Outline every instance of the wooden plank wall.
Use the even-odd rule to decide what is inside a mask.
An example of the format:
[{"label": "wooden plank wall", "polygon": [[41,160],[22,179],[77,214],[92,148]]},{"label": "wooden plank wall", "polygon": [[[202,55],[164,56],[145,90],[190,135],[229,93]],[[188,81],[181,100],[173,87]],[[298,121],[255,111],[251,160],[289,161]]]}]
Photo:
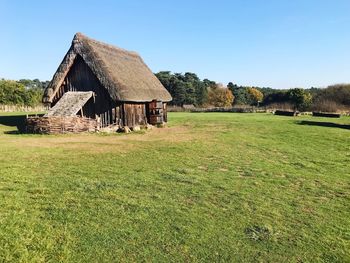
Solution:
[{"label": "wooden plank wall", "polygon": [[146,109],[147,107],[147,118],[149,123],[153,125],[160,124],[167,122],[167,103],[161,101],[157,101],[155,100],[153,101],[148,103]]},{"label": "wooden plank wall", "polygon": [[[72,67],[66,77],[62,85],[53,100],[52,106],[60,99],[65,92],[70,91],[93,91],[95,94],[95,101],[91,100],[83,107],[83,116],[85,117],[92,118],[99,117],[101,121],[101,126],[104,127],[115,123],[119,123],[121,119],[116,119],[119,115],[115,113],[120,111],[119,107],[111,98],[108,92],[101,84],[97,78],[79,55],[78,55]],[[119,110],[115,110],[117,108]],[[112,111],[114,110],[114,114]]]},{"label": "wooden plank wall", "polygon": [[124,103],[123,106],[123,125],[125,126],[132,127],[142,125],[146,125],[147,123],[146,110],[145,103]]}]

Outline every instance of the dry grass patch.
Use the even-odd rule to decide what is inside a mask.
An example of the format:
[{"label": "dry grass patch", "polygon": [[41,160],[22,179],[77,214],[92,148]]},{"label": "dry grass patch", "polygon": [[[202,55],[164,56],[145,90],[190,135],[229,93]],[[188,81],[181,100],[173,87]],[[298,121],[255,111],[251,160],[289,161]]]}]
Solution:
[{"label": "dry grass patch", "polygon": [[8,146],[15,147],[38,148],[61,148],[69,150],[78,150],[86,152],[93,152],[97,153],[106,152],[119,152],[124,153],[134,149],[140,146],[140,143],[155,142],[160,141],[173,143],[190,141],[198,138],[198,135],[195,136],[188,127],[182,127],[174,126],[176,127],[155,128],[151,130],[128,134],[106,133],[88,133],[76,134],[54,135],[25,135],[15,134],[3,136],[0,137],[0,144],[4,143]]}]

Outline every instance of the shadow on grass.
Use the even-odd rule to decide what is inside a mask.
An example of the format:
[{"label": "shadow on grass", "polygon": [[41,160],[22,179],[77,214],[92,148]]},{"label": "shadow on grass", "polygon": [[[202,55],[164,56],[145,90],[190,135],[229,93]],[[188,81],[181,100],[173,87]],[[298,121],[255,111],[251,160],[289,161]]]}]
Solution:
[{"label": "shadow on grass", "polygon": [[0,124],[6,126],[16,127],[17,129],[17,131],[7,131],[4,133],[9,134],[17,134],[24,130],[25,129],[25,125],[26,115],[13,115],[11,116],[0,116]]},{"label": "shadow on grass", "polygon": [[331,127],[335,128],[348,129],[350,130],[350,125],[344,124],[334,123],[330,122],[326,122],[310,121],[300,121],[296,124],[303,125],[317,126],[326,127]]},{"label": "shadow on grass", "polygon": [[[26,129],[25,128],[25,123],[27,115],[26,114],[24,115],[15,115],[1,116],[0,114],[0,125],[8,126],[11,127],[15,127],[18,129],[16,130],[12,130],[6,131],[3,133],[8,134],[16,134],[25,133]],[[45,114],[31,114],[33,115],[28,115],[31,116],[42,116]]]}]

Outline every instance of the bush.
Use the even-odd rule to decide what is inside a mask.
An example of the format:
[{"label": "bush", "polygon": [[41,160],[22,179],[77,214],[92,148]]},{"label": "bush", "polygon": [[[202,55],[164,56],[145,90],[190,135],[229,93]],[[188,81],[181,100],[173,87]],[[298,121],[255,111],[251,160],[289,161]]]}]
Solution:
[{"label": "bush", "polygon": [[312,106],[312,110],[316,111],[331,112],[341,112],[350,110],[350,84],[340,84],[336,85],[330,86],[325,89],[320,90],[313,99]]},{"label": "bush", "polygon": [[350,107],[336,102],[331,100],[323,99],[325,100],[318,100],[314,102],[313,103],[311,108],[313,111],[330,112],[340,112],[349,111],[350,109]]},{"label": "bush", "polygon": [[278,109],[281,110],[292,111],[294,110],[294,106],[291,103],[287,102],[283,102],[281,103],[272,103],[267,106],[268,109],[272,109],[274,110]]}]

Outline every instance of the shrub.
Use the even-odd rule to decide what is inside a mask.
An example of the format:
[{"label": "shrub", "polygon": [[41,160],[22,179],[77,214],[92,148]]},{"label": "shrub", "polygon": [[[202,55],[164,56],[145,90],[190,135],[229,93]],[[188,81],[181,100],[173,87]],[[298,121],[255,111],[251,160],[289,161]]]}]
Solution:
[{"label": "shrub", "polygon": [[283,110],[290,111],[294,110],[294,106],[291,103],[287,102],[284,102],[280,103],[272,103],[267,106],[268,109],[276,110],[277,109]]},{"label": "shrub", "polygon": [[312,106],[313,111],[335,112],[350,111],[350,84],[339,84],[337,85],[330,86],[325,89],[323,89],[317,93],[313,99]]}]

